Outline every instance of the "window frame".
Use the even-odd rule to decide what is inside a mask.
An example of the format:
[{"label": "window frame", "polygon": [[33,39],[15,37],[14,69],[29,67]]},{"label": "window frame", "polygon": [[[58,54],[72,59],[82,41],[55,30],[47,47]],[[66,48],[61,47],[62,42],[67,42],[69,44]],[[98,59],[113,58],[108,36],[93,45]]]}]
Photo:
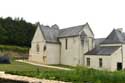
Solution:
[{"label": "window frame", "polygon": [[99,58],[99,67],[102,68],[103,66],[103,59],[101,58]]}]

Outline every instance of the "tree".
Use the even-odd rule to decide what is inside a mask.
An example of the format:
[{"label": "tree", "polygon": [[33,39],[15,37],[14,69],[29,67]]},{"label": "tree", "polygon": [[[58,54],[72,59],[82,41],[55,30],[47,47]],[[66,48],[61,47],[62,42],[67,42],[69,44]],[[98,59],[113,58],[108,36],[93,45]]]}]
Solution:
[{"label": "tree", "polygon": [[30,46],[30,44],[36,29],[36,26],[34,24],[27,22],[22,18],[21,19],[19,18],[15,18],[14,21],[11,17],[3,18],[1,16],[0,21],[0,44],[13,45],[26,46]]}]

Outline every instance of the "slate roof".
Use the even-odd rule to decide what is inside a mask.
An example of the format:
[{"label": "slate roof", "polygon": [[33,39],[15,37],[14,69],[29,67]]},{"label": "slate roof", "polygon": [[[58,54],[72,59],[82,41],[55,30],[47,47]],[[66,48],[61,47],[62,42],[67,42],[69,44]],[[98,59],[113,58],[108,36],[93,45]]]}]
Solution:
[{"label": "slate roof", "polygon": [[57,39],[59,32],[58,26],[56,25],[51,26],[53,27],[45,26],[41,25],[40,27],[41,31],[43,34],[46,41],[46,42],[57,43],[58,43],[58,39]]},{"label": "slate roof", "polygon": [[48,26],[44,26],[39,24],[41,32],[42,32],[46,41],[46,42],[55,43],[59,43],[58,38],[66,37],[77,36],[78,36],[80,31],[83,31],[81,34],[83,35],[87,35],[86,34],[83,30],[83,28],[86,28],[84,27],[89,26],[87,22],[86,24],[72,27],[64,29],[59,29],[58,25],[56,25],[56,24],[50,27]]},{"label": "slate roof", "polygon": [[[59,36],[57,37],[65,37],[74,36],[78,36],[80,31],[82,31],[84,27],[88,26],[88,23],[86,23],[86,24],[72,27],[64,29],[61,29],[59,32]],[[84,31],[83,30],[84,34],[85,35],[86,35]]]},{"label": "slate roof", "polygon": [[95,46],[99,46],[101,42],[102,43],[105,39],[106,38],[97,38],[93,41],[95,42]]},{"label": "slate roof", "polygon": [[118,30],[114,29],[109,35],[101,44],[112,44],[125,43],[125,34],[122,32]]},{"label": "slate roof", "polygon": [[110,55],[114,53],[119,47],[120,49],[120,46],[105,46],[103,47],[97,47],[86,53],[85,55]]}]

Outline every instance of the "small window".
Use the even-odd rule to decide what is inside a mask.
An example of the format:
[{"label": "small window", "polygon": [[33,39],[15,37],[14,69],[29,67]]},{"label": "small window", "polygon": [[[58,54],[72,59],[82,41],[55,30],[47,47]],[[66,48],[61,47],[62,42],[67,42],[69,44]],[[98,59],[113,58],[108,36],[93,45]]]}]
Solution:
[{"label": "small window", "polygon": [[90,58],[87,58],[87,66],[90,66]]},{"label": "small window", "polygon": [[102,67],[103,66],[102,59],[103,58],[99,58],[99,67]]},{"label": "small window", "polygon": [[92,48],[94,48],[94,40],[92,38]]},{"label": "small window", "polygon": [[40,50],[39,44],[37,44],[36,47],[36,51],[39,52]]},{"label": "small window", "polygon": [[66,51],[68,48],[67,43],[68,45],[68,40],[66,38],[65,40],[65,47]]}]

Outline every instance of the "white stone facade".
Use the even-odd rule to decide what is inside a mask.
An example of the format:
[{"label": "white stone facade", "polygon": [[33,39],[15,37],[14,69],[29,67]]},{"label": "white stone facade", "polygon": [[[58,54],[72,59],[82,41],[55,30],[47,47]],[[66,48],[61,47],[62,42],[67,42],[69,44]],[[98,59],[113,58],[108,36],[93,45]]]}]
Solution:
[{"label": "white stone facade", "polygon": [[[38,26],[33,39],[31,44],[31,48],[29,52],[29,61],[35,62],[43,64],[61,64],[74,66],[78,65],[82,65],[83,67],[84,63],[84,53],[88,52],[87,51],[92,49],[93,47],[93,42],[94,36],[92,32],[89,27],[86,27],[80,31],[78,36],[73,36],[63,37],[59,38],[59,43],[46,42],[45,37],[44,39],[44,35],[40,29],[40,27]],[[85,37],[86,38],[81,40],[80,33],[81,35],[83,31],[88,35]],[[37,52],[37,44],[39,44],[39,52]],[[67,46],[66,48],[66,44],[67,42]],[[46,45],[46,49],[45,51],[45,47]]]},{"label": "white stone facade", "polygon": [[[81,66],[85,66],[91,68],[102,70],[108,70],[113,71],[121,69],[125,69],[125,43],[123,39],[125,39],[125,38],[122,38],[123,36],[122,32],[118,30],[113,30],[109,36],[103,40],[101,44],[100,45],[98,40],[98,44],[95,42],[94,35],[90,28],[88,24],[87,24],[79,26],[61,30],[60,31],[56,25],[52,26],[55,28],[52,28],[44,27],[45,30],[42,30],[40,26],[38,26],[32,41],[31,44],[31,48],[29,52],[29,61],[30,61],[43,64],[60,64],[74,66],[80,65]],[[96,49],[95,50],[95,51],[92,50]],[[47,38],[48,36],[48,40]],[[96,48],[95,46],[96,44]],[[75,31],[76,30],[78,31]],[[55,40],[56,39],[58,40]]]}]

